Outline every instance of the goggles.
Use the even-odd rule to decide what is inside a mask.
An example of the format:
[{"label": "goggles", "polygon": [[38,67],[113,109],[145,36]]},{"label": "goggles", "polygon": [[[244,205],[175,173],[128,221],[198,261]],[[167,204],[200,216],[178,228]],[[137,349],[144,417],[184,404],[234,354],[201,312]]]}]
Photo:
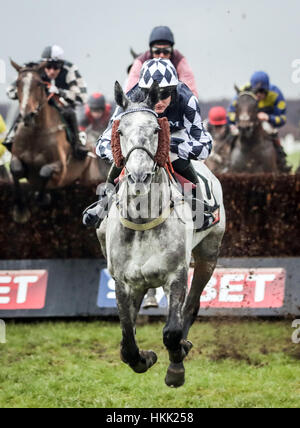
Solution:
[{"label": "goggles", "polygon": [[173,91],[169,88],[161,88],[159,92],[159,96],[160,100],[164,100],[171,96],[172,92]]},{"label": "goggles", "polygon": [[44,67],[50,70],[52,69],[55,70],[60,70],[62,67],[62,63],[60,62],[47,62],[46,66]]},{"label": "goggles", "polygon": [[172,47],[164,48],[152,47],[151,50],[152,50],[152,54],[157,55],[163,54],[166,55],[170,55],[172,52]]}]

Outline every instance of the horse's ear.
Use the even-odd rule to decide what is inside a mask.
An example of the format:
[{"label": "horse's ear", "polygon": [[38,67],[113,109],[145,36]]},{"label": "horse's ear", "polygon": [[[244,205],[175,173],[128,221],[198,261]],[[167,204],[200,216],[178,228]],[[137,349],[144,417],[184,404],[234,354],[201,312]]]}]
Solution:
[{"label": "horse's ear", "polygon": [[154,81],[152,85],[149,90],[148,96],[146,100],[146,102],[151,109],[153,109],[156,104],[158,103],[159,99],[159,86],[158,82]]},{"label": "horse's ear", "polygon": [[48,61],[44,61],[40,63],[37,68],[37,71],[41,72],[42,71],[45,69],[47,62]]},{"label": "horse's ear", "polygon": [[19,73],[22,68],[22,67],[15,62],[10,58],[10,62],[13,68]]},{"label": "horse's ear", "polygon": [[139,55],[132,49],[134,48],[130,48],[130,52],[133,58],[134,59],[136,59]]},{"label": "horse's ear", "polygon": [[237,93],[237,95],[239,95],[241,91],[240,90],[239,88],[235,83],[234,88]]},{"label": "horse's ear", "polygon": [[122,88],[118,81],[116,81],[115,84],[115,100],[118,106],[119,106],[125,111],[127,108],[129,104],[129,100],[128,99],[124,93]]}]

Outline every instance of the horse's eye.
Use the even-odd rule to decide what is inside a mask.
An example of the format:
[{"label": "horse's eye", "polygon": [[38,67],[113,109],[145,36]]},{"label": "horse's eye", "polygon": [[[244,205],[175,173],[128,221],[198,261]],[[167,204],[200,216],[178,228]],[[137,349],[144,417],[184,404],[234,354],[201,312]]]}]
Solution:
[{"label": "horse's eye", "polygon": [[118,131],[117,131],[120,136],[123,136],[123,134],[121,130],[119,128]]},{"label": "horse's eye", "polygon": [[158,127],[158,128],[155,129],[154,134],[158,134],[161,130],[162,129]]}]

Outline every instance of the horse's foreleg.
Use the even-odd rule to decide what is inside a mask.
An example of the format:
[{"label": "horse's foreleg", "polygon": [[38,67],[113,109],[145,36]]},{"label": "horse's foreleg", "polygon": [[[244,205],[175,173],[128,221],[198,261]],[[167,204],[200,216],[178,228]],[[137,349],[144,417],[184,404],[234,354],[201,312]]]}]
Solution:
[{"label": "horse's foreleg", "polygon": [[191,287],[184,309],[183,339],[186,340],[188,336],[189,331],[196,319],[199,311],[200,305],[200,298],[203,291],[205,287],[209,281],[213,273],[216,266],[216,260],[211,261],[197,260],[195,258],[195,263],[194,274],[192,283]]},{"label": "horse's foreleg", "polygon": [[41,169],[39,173],[40,181],[40,185],[38,190],[35,195],[36,197],[37,202],[41,205],[48,205],[51,201],[50,195],[45,193],[46,188],[49,182],[52,178],[54,174],[59,173],[61,169],[60,162],[55,162],[55,163],[44,165]]},{"label": "horse's foreleg", "polygon": [[145,294],[143,291],[134,295],[130,295],[122,284],[116,282],[116,289],[117,301],[121,325],[122,330],[121,357],[122,361],[127,364],[137,373],[144,373],[157,362],[157,355],[152,351],[139,351],[135,337],[135,325],[138,312]]},{"label": "horse's foreleg", "polygon": [[21,188],[19,180],[26,177],[26,169],[24,165],[17,157],[13,156],[10,165],[10,170],[13,178],[14,184],[14,201],[15,205],[13,211],[13,217],[15,222],[20,223],[25,223],[29,220],[30,216],[30,212],[26,206],[26,200]]},{"label": "horse's foreleg", "polygon": [[196,320],[200,306],[200,298],[203,291],[212,276],[216,266],[222,235],[217,234],[214,236],[208,236],[195,248],[193,253],[195,261],[194,275],[190,291],[185,304],[184,309],[183,338],[185,340],[187,339],[190,328]]},{"label": "horse's foreleg", "polygon": [[170,289],[170,303],[168,320],[163,332],[163,341],[169,352],[170,365],[168,369],[165,381],[168,386],[173,387],[179,387],[183,385],[185,380],[185,371],[183,361],[189,351],[188,344],[183,342],[183,307],[185,299],[187,286],[188,272],[186,268],[182,268],[178,273],[175,281],[172,282]]}]

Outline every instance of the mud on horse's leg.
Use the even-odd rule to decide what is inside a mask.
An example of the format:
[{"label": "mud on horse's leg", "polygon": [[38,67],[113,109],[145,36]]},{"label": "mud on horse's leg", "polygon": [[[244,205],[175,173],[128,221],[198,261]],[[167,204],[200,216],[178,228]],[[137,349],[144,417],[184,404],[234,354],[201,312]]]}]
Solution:
[{"label": "mud on horse's leg", "polygon": [[139,351],[135,338],[135,326],[137,315],[144,297],[144,290],[134,296],[127,293],[124,286],[116,281],[116,295],[122,331],[121,356],[122,361],[127,364],[137,373],[144,373],[157,362],[157,355],[152,351]]},{"label": "mud on horse's leg", "polygon": [[168,387],[179,387],[183,385],[185,381],[185,371],[183,363],[184,358],[186,357],[189,351],[188,344],[183,341],[183,306],[185,300],[188,276],[188,272],[186,268],[183,268],[178,274],[176,280],[171,284],[170,291],[170,307],[168,320],[163,332],[163,337],[164,343],[168,350],[169,354],[170,362],[165,381]]}]

